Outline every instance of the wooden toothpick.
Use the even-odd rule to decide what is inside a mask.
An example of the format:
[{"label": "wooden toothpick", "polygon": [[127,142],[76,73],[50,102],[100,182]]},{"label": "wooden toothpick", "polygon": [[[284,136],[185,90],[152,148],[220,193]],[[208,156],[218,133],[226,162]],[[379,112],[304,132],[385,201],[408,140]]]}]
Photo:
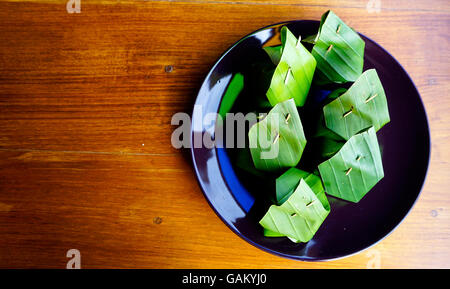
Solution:
[{"label": "wooden toothpick", "polygon": [[286,74],[284,83],[286,86],[289,79],[291,73],[291,69],[290,66]]},{"label": "wooden toothpick", "polygon": [[352,167],[350,167],[346,172],[345,174],[348,175],[350,175],[348,174],[352,171]]},{"label": "wooden toothpick", "polygon": [[376,92],[375,94],[371,96],[365,100],[365,103],[367,103],[373,99],[378,95]]},{"label": "wooden toothpick", "polygon": [[298,48],[300,43],[301,43],[301,35],[299,35],[296,46],[296,48]]},{"label": "wooden toothpick", "polygon": [[273,144],[275,144],[278,140],[280,137],[279,133],[278,132],[274,139]]},{"label": "wooden toothpick", "polygon": [[290,113],[288,113],[285,119],[285,123],[288,124],[288,122],[291,116]]},{"label": "wooden toothpick", "polygon": [[326,55],[330,52],[333,47],[333,44],[331,44],[328,48],[325,54]]},{"label": "wooden toothpick", "polygon": [[352,109],[347,112],[343,114],[343,116],[344,118],[351,114],[353,111]]},{"label": "wooden toothpick", "polygon": [[336,33],[340,33],[339,32],[341,28],[341,25],[339,24],[337,28]]},{"label": "wooden toothpick", "polygon": [[360,155],[356,158],[356,162],[357,161],[361,160],[362,156]]},{"label": "wooden toothpick", "polygon": [[307,207],[311,206],[314,202],[316,200],[314,200],[312,201],[305,206]]}]

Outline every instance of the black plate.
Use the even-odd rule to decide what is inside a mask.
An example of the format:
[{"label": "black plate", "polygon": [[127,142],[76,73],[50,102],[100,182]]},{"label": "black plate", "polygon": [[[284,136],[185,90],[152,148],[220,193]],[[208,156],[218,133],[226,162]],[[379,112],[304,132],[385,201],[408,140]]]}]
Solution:
[{"label": "black plate", "polygon": [[[420,96],[414,84],[404,69],[387,51],[370,39],[361,35],[365,42],[365,61],[364,70],[375,68],[385,89],[391,118],[391,122],[384,126],[377,134],[382,151],[385,176],[359,203],[355,204],[329,197],[331,212],[312,240],[305,244],[294,244],[286,238],[265,238],[257,221],[263,216],[254,187],[244,182],[229,160],[227,151],[219,148],[191,148],[193,162],[199,183],[206,198],[216,213],[235,233],[254,246],[274,254],[294,259],[311,261],[332,259],[350,255],[360,251],[374,244],[393,231],[409,212],[419,195],[426,176],[429,161],[430,147],[430,139],[427,118]],[[260,53],[262,45],[277,35],[281,27],[285,25],[297,36],[301,34],[302,38],[315,33],[318,29],[319,21],[292,21],[269,26],[250,34],[239,41],[226,51],[211,69],[201,87],[195,105],[200,105],[203,116],[210,112],[217,112],[223,95],[232,74],[244,70],[255,53]],[[201,116],[193,114],[191,140],[213,131],[214,123],[207,127],[203,127]]]}]

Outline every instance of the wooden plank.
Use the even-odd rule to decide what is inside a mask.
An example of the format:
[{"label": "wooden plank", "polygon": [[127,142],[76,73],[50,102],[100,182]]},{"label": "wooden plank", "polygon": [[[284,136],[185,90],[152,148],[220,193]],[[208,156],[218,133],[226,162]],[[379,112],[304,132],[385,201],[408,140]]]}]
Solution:
[{"label": "wooden plank", "polygon": [[[178,111],[190,112],[201,81],[211,66],[224,50],[244,35],[262,26],[290,19],[319,19],[324,7],[285,6],[247,5],[150,2],[112,5],[84,5],[85,9],[78,15],[68,15],[59,4],[4,3],[0,4],[0,60],[0,148],[13,148],[146,153],[174,153],[170,144],[171,116]],[[447,70],[448,39],[443,31],[448,31],[449,16],[440,12],[387,11],[375,16],[362,9],[336,8],[336,12],[357,29],[377,41],[397,57],[416,81],[431,115],[444,106],[427,105],[435,99],[433,95],[449,88],[448,75],[439,72]],[[385,21],[395,28],[386,37]],[[173,72],[165,73],[165,65],[173,65]]]},{"label": "wooden plank", "polygon": [[[243,0],[239,1],[233,0],[123,0],[119,1],[115,0],[90,0],[89,4],[105,4],[114,5],[119,3],[124,4],[136,4],[136,2],[171,2],[214,5],[219,4],[248,5],[286,6],[308,6],[321,7],[325,9],[335,9],[336,7],[345,8],[360,8],[365,9],[370,13],[378,13],[389,10],[394,11],[408,10],[421,11],[444,11],[449,12],[450,6],[446,0],[421,1],[399,0],[366,0],[362,1],[348,0],[330,0],[326,1],[304,0]],[[5,2],[23,2],[46,3],[57,4],[65,6],[68,0],[1,0]],[[81,8],[86,3],[82,3]]]},{"label": "wooden plank", "polygon": [[[159,156],[25,151],[0,151],[0,253],[0,267],[65,267],[67,250],[74,248],[80,250],[83,268],[116,267],[179,268],[331,268],[349,267],[364,268],[371,258],[367,251],[355,256],[330,262],[308,263],[289,260],[260,251],[232,233],[209,208],[195,180],[189,162],[180,154]],[[429,183],[419,202],[403,224],[392,235],[370,250],[379,250],[382,267],[424,267],[447,266],[450,255],[448,248],[449,225],[448,196],[433,185]]]},{"label": "wooden plank", "polygon": [[[42,267],[65,268],[67,249],[78,248],[82,255],[82,266],[86,268],[140,268],[365,268],[372,257],[368,253],[380,253],[382,268],[449,267],[450,201],[447,195],[450,152],[449,107],[449,17],[447,1],[382,1],[381,13],[369,13],[361,1],[296,1],[203,1],[82,1],[82,14],[67,14],[64,1],[0,1],[0,268]],[[178,111],[190,111],[203,78],[223,51],[244,35],[268,24],[295,19],[319,19],[322,13],[333,5],[334,11],[355,28],[379,43],[396,57],[412,77],[419,89],[429,116],[432,140],[432,154],[429,173],[422,195],[411,213],[395,232],[371,249],[355,256],[326,263],[305,263],[283,259],[258,250],[235,235],[215,216],[200,192],[187,155],[170,147],[171,116]],[[173,72],[167,73],[164,67],[173,65]]]}]

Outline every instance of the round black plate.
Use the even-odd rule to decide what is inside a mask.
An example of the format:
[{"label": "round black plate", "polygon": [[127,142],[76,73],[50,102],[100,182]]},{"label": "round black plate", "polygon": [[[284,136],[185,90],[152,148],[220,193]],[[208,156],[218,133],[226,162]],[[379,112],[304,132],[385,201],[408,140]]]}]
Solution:
[{"label": "round black plate", "polygon": [[[294,259],[311,261],[333,259],[356,253],[376,243],[390,233],[405,217],[419,196],[427,172],[430,150],[430,139],[427,118],[420,96],[414,84],[404,69],[387,51],[370,39],[361,35],[365,42],[365,61],[364,70],[372,68],[376,69],[386,92],[391,121],[376,133],[382,150],[385,177],[357,204],[346,202],[330,197],[331,212],[312,240],[305,244],[294,244],[286,238],[270,238],[264,237],[258,222],[262,216],[256,204],[258,197],[250,184],[243,185],[241,177],[230,163],[226,150],[218,148],[191,148],[194,168],[201,188],[210,205],[226,225],[246,241],[261,249],[277,255]],[[273,25],[261,29],[241,39],[224,53],[212,68],[201,87],[196,101],[197,109],[204,116],[210,112],[217,112],[223,95],[231,75],[244,69],[252,55],[259,52],[264,44],[278,34],[281,27],[287,25],[294,35],[305,37],[315,33],[318,29],[319,21],[292,21]],[[202,126],[202,119],[199,114],[194,114],[192,120],[191,140],[212,132],[214,128],[214,123],[206,127]]]}]

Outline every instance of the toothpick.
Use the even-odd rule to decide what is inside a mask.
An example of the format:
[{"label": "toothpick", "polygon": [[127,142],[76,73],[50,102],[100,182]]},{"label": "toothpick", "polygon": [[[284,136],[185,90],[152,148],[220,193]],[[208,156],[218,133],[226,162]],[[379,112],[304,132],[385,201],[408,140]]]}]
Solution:
[{"label": "toothpick", "polygon": [[305,206],[307,207],[311,206],[313,204],[315,200],[312,201],[308,204]]},{"label": "toothpick", "polygon": [[299,35],[296,46],[296,48],[298,48],[300,43],[301,43],[301,35]]},{"label": "toothpick", "polygon": [[346,172],[345,174],[348,175],[350,175],[348,174],[352,171],[352,167],[350,167]]},{"label": "toothpick", "polygon": [[337,28],[336,33],[340,33],[339,32],[341,28],[341,25],[339,24]]},{"label": "toothpick", "polygon": [[365,103],[367,103],[373,99],[378,95],[376,92],[375,94],[371,96],[367,99],[366,98]]},{"label": "toothpick", "polygon": [[351,114],[353,111],[354,110],[351,110],[343,114],[343,116],[344,118]]},{"label": "toothpick", "polygon": [[290,215],[292,216],[290,217],[293,217],[298,216],[296,215],[298,214],[294,213]]},{"label": "toothpick", "polygon": [[362,156],[360,155],[359,155],[356,160],[357,161],[361,160]]},{"label": "toothpick", "polygon": [[288,122],[291,116],[289,112],[285,119],[285,123],[288,124]]},{"label": "toothpick", "polygon": [[275,144],[278,140],[280,136],[278,132],[274,139],[273,144]]},{"label": "toothpick", "polygon": [[330,52],[333,46],[333,44],[331,44],[328,48],[325,54],[326,55]]},{"label": "toothpick", "polygon": [[289,79],[289,77],[291,73],[291,69],[289,66],[289,68],[286,75],[284,83],[286,86]]}]

